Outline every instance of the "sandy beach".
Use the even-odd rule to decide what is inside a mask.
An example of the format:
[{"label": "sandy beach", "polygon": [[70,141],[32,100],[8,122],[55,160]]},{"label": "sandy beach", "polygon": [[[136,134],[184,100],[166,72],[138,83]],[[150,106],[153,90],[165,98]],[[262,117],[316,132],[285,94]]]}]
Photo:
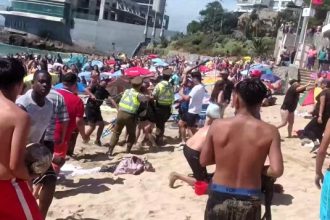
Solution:
[{"label": "sandy beach", "polygon": [[[71,219],[79,219],[92,220],[96,219],[127,220],[131,219],[142,220],[148,219],[167,220],[202,220],[207,196],[197,196],[191,187],[177,180],[175,189],[168,188],[168,176],[173,170],[185,174],[192,173],[183,155],[182,149],[175,143],[179,143],[174,138],[178,136],[178,130],[169,127],[169,122],[165,133],[169,144],[161,148],[159,153],[151,153],[145,148],[146,153],[142,155],[140,150],[133,149],[133,153],[139,154],[142,158],[147,157],[157,172],[145,172],[138,176],[128,175],[115,176],[111,173],[98,173],[82,174],[73,176],[69,175],[59,180],[54,200],[48,215],[48,220]],[[276,193],[273,201],[272,212],[274,220],[304,220],[318,219],[320,191],[314,185],[315,154],[309,154],[310,148],[302,147],[298,139],[286,139],[287,132],[285,128],[280,130],[283,141],[282,146],[285,169],[284,175],[275,183],[283,185],[284,191],[281,195]],[[78,166],[85,169],[90,169],[112,164],[105,155],[107,148],[91,145],[84,145],[79,137],[75,151],[75,157],[68,160],[67,164]],[[284,96],[279,96],[277,106],[262,108],[262,120],[276,125],[280,123],[280,106]],[[296,116],[294,130],[302,129],[309,120]],[[124,154],[125,148],[117,146],[115,152],[119,152],[114,160],[119,160]],[[105,121],[109,121],[114,118],[115,114],[104,114]],[[229,116],[233,114],[233,109],[228,109],[225,115]],[[299,106],[298,111],[304,110]],[[208,171],[213,171],[211,166]],[[94,142],[93,137],[90,143]],[[109,137],[102,141],[107,141]]]}]

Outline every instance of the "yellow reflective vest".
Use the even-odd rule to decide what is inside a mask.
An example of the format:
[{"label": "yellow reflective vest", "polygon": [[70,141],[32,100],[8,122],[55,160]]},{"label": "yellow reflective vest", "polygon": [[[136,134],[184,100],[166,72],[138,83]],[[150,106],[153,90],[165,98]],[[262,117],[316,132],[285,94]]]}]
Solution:
[{"label": "yellow reflective vest", "polygon": [[174,91],[172,86],[169,82],[165,81],[160,81],[162,82],[158,83],[156,87],[158,87],[158,93],[157,102],[161,105],[165,105],[167,106],[172,105],[172,104],[174,100]]},{"label": "yellow reflective vest", "polygon": [[129,113],[134,114],[136,113],[140,105],[140,102],[138,98],[139,93],[134,89],[132,88],[125,90],[125,91],[122,98],[121,99],[119,105],[119,110]]}]

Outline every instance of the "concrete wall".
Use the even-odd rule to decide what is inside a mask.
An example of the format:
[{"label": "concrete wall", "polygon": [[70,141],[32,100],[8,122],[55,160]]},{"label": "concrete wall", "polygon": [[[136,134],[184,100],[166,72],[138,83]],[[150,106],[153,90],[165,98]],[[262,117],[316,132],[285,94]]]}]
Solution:
[{"label": "concrete wall", "polygon": [[[144,26],[111,21],[106,20],[92,21],[79,19],[75,19],[74,29],[71,30],[71,35],[73,43],[82,47],[89,47],[101,52],[105,53],[120,52],[124,52],[131,55],[132,53],[139,43],[144,41]],[[168,38],[174,36],[177,32],[165,30],[164,35]],[[160,29],[157,29],[155,38],[159,40]],[[152,28],[149,28],[148,33],[148,37],[151,38]],[[116,44],[115,45],[115,50],[114,52],[112,43]]]},{"label": "concrete wall", "polygon": [[72,43],[70,33],[70,27],[64,24],[65,23],[44,20],[32,18],[23,17],[8,15],[6,15],[5,27],[9,30],[16,30],[30,34],[38,36],[44,37],[48,36],[50,39],[54,39],[70,44]]}]

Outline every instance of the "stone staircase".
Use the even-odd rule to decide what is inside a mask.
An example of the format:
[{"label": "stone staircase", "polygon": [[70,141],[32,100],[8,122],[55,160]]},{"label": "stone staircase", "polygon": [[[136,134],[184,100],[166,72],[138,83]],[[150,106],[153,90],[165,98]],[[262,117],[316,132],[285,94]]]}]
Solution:
[{"label": "stone staircase", "polygon": [[133,57],[135,56],[139,56],[143,55],[143,50],[147,48],[147,47],[150,43],[151,42],[151,38],[146,38],[144,42],[140,42],[137,46],[133,52],[131,56]]},{"label": "stone staircase", "polygon": [[312,80],[314,80],[310,77],[313,72],[314,72],[316,71],[311,71],[304,69],[299,69],[298,72],[298,80],[300,80],[301,85],[305,85]]}]

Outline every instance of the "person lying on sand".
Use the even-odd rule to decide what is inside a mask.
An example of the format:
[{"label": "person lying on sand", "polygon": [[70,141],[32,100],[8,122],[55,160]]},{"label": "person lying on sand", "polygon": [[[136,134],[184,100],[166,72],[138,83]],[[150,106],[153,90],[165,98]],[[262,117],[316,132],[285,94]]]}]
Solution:
[{"label": "person lying on sand", "polygon": [[[212,183],[209,187],[209,197],[205,213],[205,220],[222,219],[261,220],[261,203],[260,199],[261,189],[261,178],[262,174],[276,178],[283,174],[283,160],[280,145],[280,136],[278,131],[275,127],[260,120],[255,116],[256,109],[259,109],[267,90],[263,83],[258,79],[245,79],[236,85],[233,102],[236,112],[235,117],[215,121],[210,127],[206,138],[205,145],[202,149],[200,159],[201,166],[206,166],[216,164],[216,170],[212,179]],[[263,167],[267,156],[269,156],[270,166]]]},{"label": "person lying on sand", "polygon": [[178,173],[176,172],[172,172],[169,177],[169,185],[172,189],[173,188],[176,180],[181,180],[187,183],[192,186],[194,186],[195,182],[198,181],[204,181],[208,182],[209,180],[209,176],[208,176],[206,167],[201,166],[199,161],[200,157],[200,153],[202,148],[205,143],[205,139],[210,126],[208,125],[201,128],[184,144],[183,152],[186,159],[193,172],[193,177],[186,176]]}]

